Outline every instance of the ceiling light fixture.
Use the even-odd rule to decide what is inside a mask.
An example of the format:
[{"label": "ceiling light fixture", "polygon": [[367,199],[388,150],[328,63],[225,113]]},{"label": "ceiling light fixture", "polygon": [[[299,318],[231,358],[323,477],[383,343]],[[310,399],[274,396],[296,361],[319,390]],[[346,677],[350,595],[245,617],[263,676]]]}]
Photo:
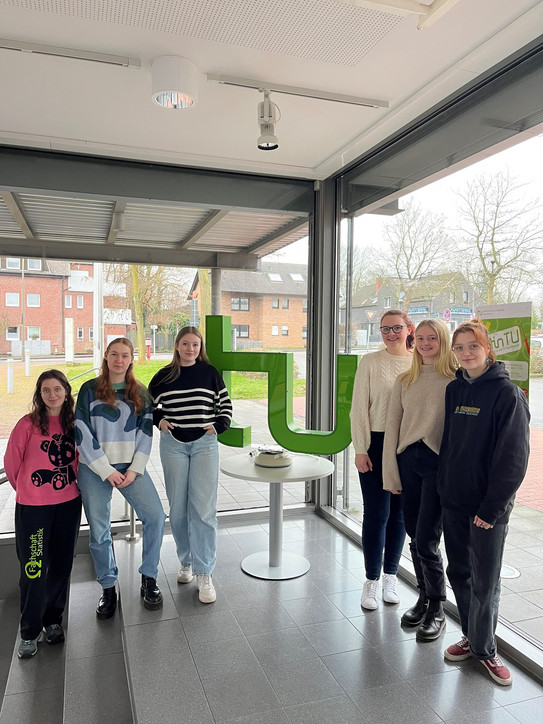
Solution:
[{"label": "ceiling light fixture", "polygon": [[267,151],[271,150],[275,150],[279,147],[279,143],[275,133],[275,123],[279,121],[281,116],[280,111],[277,105],[270,100],[270,90],[262,90],[264,97],[264,101],[260,102],[257,107],[257,115],[260,132],[260,135],[257,141],[257,145],[258,149]]},{"label": "ceiling light fixture", "polygon": [[152,98],[160,106],[167,109],[184,109],[194,107],[198,100],[199,71],[195,64],[188,59],[176,56],[162,56],[153,61],[151,70],[152,78]]}]

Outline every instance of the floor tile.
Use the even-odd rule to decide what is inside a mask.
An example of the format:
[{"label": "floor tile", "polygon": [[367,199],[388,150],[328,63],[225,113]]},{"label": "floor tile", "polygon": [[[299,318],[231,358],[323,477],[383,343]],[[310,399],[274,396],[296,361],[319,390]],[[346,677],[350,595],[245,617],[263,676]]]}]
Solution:
[{"label": "floor tile", "polygon": [[216,641],[199,642],[191,644],[191,652],[199,674],[202,680],[238,673],[247,672],[259,667],[257,659],[247,640],[243,637]]},{"label": "floor tile", "polygon": [[287,707],[286,708],[291,724],[330,724],[330,722],[336,722],[342,724],[360,724],[361,720],[361,715],[360,711],[346,695]]},{"label": "floor tile", "polygon": [[346,619],[322,622],[299,627],[303,633],[320,656],[348,651],[356,650],[368,645],[367,641],[357,629]]},{"label": "floor tile", "polygon": [[360,721],[366,724],[399,724],[437,724],[441,722],[440,718],[431,707],[426,704],[413,690],[407,683],[398,682],[389,685],[376,687],[365,690],[360,690],[350,693],[350,697],[361,712]]},{"label": "floor tile", "polygon": [[[227,676],[221,676],[204,680],[203,685],[204,691],[215,721],[223,721],[243,716],[250,717],[276,709],[281,709],[281,705],[272,687],[261,668],[248,672]],[[254,717],[249,721],[255,721]]]},{"label": "floor tile", "polygon": [[460,670],[452,670],[416,679],[409,682],[412,687],[441,718],[446,719],[455,716],[487,710],[499,706],[493,697],[495,686],[491,680],[487,681],[475,676],[465,676]]},{"label": "floor tile", "polygon": [[272,604],[264,606],[257,606],[239,609],[234,609],[232,613],[235,617],[244,634],[247,636],[270,631],[292,628],[296,626],[295,622],[279,602],[274,601]]},{"label": "floor tile", "polygon": [[300,625],[334,620],[343,618],[343,614],[339,610],[324,594],[302,599],[295,599],[282,602],[284,607],[296,623]]},{"label": "floor tile", "polygon": [[233,613],[229,610],[213,610],[206,616],[194,616],[182,617],[181,621],[185,634],[190,645],[198,643],[203,644],[243,636],[243,632]]},{"label": "floor tile", "polygon": [[263,667],[273,664],[285,664],[296,661],[317,657],[317,653],[303,634],[299,629],[286,629],[278,631],[274,631],[248,636],[248,640],[257,658]]},{"label": "floor tile", "polygon": [[380,653],[368,645],[361,649],[322,657],[324,662],[346,693],[387,685],[394,682],[400,682],[402,677],[387,663]]},{"label": "floor tile", "polygon": [[[40,724],[56,724],[63,721],[63,686],[51,689],[39,690],[6,696],[2,703],[0,721],[4,724],[19,724],[31,722],[40,722]],[[128,722],[120,720],[119,724],[128,724]]]},{"label": "floor tile", "polygon": [[273,664],[264,668],[265,672],[280,702],[285,706],[325,699],[341,695],[343,691],[338,683],[320,658],[294,662],[287,664]]},{"label": "floor tile", "polygon": [[517,703],[506,707],[506,711],[511,714],[522,724],[535,724],[536,722],[540,722],[543,716],[543,697],[540,697]]}]

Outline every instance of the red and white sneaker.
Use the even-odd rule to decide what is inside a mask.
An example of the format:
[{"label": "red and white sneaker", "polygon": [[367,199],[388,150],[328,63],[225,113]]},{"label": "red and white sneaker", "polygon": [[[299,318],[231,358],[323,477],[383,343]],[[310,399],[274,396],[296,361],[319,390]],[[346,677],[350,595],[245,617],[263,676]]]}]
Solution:
[{"label": "red and white sneaker", "polygon": [[500,685],[504,686],[508,686],[512,684],[512,677],[510,672],[497,655],[493,658],[488,660],[480,660],[480,662],[486,669],[493,680]]},{"label": "red and white sneaker", "polygon": [[471,657],[469,642],[466,636],[462,636],[461,640],[456,643],[449,646],[444,652],[444,656],[447,660],[454,661],[460,661],[465,660]]}]

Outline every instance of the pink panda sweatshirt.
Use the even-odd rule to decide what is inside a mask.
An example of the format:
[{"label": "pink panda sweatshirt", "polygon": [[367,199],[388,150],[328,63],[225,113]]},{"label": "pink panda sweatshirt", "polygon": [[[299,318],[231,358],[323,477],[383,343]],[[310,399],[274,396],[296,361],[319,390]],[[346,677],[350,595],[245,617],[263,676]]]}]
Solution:
[{"label": "pink panda sweatshirt", "polygon": [[62,430],[59,417],[49,416],[49,433],[45,435],[31,422],[28,414],[16,424],[10,436],[4,458],[4,466],[9,481],[16,492],[16,502],[23,505],[40,506],[67,502],[79,496],[77,485],[77,456],[73,436],[65,435]]}]

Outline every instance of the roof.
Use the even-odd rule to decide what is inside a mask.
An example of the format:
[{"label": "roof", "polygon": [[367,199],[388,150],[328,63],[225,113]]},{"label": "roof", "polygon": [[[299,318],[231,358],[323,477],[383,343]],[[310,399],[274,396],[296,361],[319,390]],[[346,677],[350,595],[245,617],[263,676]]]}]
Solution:
[{"label": "roof", "polygon": [[[256,271],[247,271],[225,270],[221,271],[221,291],[259,295],[280,296],[307,296],[307,278],[308,274],[307,265],[301,264],[263,262],[260,269]],[[198,283],[198,273],[196,273],[190,292],[194,291]],[[297,280],[298,275],[303,280]]]}]

